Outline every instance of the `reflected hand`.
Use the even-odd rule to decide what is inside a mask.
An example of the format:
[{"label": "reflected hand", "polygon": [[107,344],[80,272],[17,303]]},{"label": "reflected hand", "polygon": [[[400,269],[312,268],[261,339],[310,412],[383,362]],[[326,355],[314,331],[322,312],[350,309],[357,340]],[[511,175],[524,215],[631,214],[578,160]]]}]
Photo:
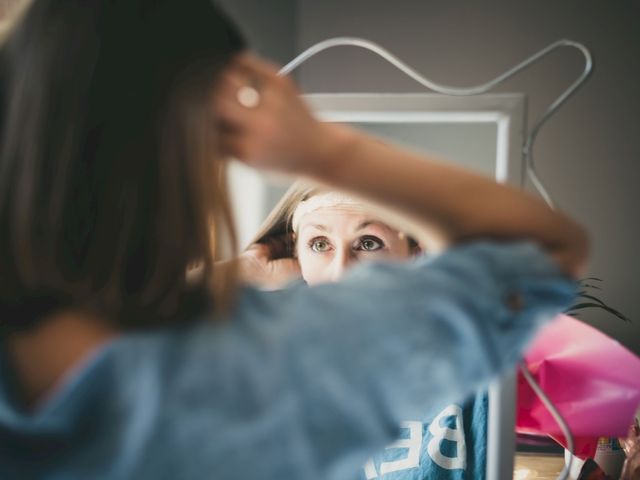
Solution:
[{"label": "reflected hand", "polygon": [[296,259],[292,258],[280,258],[272,261],[272,255],[269,246],[261,244],[254,244],[239,257],[239,271],[241,282],[247,284],[270,290],[284,287],[289,283],[301,277],[299,265]]}]

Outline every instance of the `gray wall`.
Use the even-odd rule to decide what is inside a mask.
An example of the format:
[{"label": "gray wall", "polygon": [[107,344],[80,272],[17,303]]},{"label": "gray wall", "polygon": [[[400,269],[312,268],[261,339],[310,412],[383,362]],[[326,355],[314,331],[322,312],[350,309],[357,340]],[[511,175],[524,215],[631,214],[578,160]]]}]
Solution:
[{"label": "gray wall", "polygon": [[215,0],[237,23],[246,37],[253,51],[279,64],[286,63],[296,53],[297,0]]},{"label": "gray wall", "polygon": [[[585,313],[584,318],[640,353],[640,263],[636,250],[640,243],[640,196],[637,188],[640,177],[640,97],[638,91],[640,72],[640,3],[632,1],[568,0],[561,2],[515,2],[508,0],[465,2],[458,0],[401,1],[375,0],[299,0],[297,49],[301,50],[319,40],[338,35],[360,36],[379,43],[435,81],[460,86],[473,85],[487,81],[541,48],[560,38],[567,38],[582,42],[591,48],[596,60],[596,68],[590,82],[543,128],[536,145],[535,156],[540,173],[559,205],[586,225],[592,237],[593,254],[588,273],[604,279],[601,298],[633,319],[631,326],[598,311]],[[372,54],[355,48],[341,48],[325,52],[302,66],[298,76],[306,92],[359,91],[402,92],[419,91],[421,87]],[[529,95],[529,124],[543,113],[546,107],[581,71],[581,58],[577,51],[563,48],[495,91],[524,92]]]},{"label": "gray wall", "polygon": [[[226,0],[221,2],[244,28],[257,51],[281,63],[286,62],[294,53],[320,40],[337,35],[361,36],[379,43],[434,80],[443,83],[464,86],[485,82],[556,39],[568,38],[582,42],[592,49],[596,60],[596,69],[590,81],[544,128],[539,136],[535,153],[540,173],[558,204],[587,226],[592,238],[593,254],[588,273],[605,279],[600,297],[632,318],[633,324],[625,324],[612,316],[594,311],[585,313],[583,318],[640,353],[640,263],[635,248],[640,244],[640,196],[636,187],[640,177],[640,96],[637,91],[640,74],[640,3],[634,1],[570,0],[559,2],[492,0],[481,2],[464,2],[460,0],[341,0]],[[404,92],[421,91],[419,86],[372,54],[355,48],[341,48],[322,53],[301,67],[296,74],[305,92]],[[526,92],[529,97],[529,124],[541,115],[549,104],[581,71],[582,61],[577,51],[566,49],[557,52],[499,88],[497,92]]]}]

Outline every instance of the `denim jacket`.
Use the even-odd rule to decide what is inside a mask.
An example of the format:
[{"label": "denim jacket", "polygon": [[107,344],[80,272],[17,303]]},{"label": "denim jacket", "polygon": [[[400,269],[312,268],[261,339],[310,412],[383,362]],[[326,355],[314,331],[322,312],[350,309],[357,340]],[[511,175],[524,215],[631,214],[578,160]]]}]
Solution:
[{"label": "denim jacket", "polygon": [[[341,282],[309,288],[299,285],[274,293],[242,288],[233,309],[223,318],[205,318],[187,327],[124,334],[100,348],[68,374],[37,411],[26,411],[18,400],[16,382],[3,347],[0,366],[0,479],[259,479],[357,479],[368,459],[403,433],[403,420],[435,417],[449,403],[462,400],[516,362],[540,325],[570,304],[575,286],[540,249],[528,243],[500,244],[480,242],[458,246],[434,258],[423,258],[407,264],[369,264],[352,269]],[[517,308],[508,299],[518,297]]]}]

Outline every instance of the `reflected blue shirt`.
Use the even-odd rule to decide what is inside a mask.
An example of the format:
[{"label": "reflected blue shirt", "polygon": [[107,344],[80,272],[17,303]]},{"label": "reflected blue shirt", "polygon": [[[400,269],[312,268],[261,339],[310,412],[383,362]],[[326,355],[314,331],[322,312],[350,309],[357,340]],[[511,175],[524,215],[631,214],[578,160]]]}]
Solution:
[{"label": "reflected blue shirt", "polygon": [[420,420],[411,420],[402,422],[399,438],[365,463],[360,479],[365,480],[478,480],[486,478],[486,451],[488,408],[488,397],[486,393],[477,393],[464,402],[449,404],[434,416]]},{"label": "reflected blue shirt", "polygon": [[[0,364],[0,478],[5,479],[266,479],[357,479],[367,459],[399,436],[403,419],[434,417],[449,403],[465,398],[516,362],[538,328],[572,301],[575,287],[541,250],[528,243],[500,245],[481,241],[456,247],[439,256],[405,264],[370,264],[352,269],[342,282],[310,288],[300,286],[272,293],[243,288],[229,316],[184,327],[123,335],[101,348],[68,374],[42,407],[30,413],[18,401],[16,383],[5,353]],[[515,310],[508,299],[516,295],[522,307]]]}]

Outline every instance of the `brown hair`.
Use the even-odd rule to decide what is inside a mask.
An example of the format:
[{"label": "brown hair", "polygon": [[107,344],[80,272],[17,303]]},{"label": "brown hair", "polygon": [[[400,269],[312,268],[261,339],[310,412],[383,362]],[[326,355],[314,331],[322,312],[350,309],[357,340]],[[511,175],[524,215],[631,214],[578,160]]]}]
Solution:
[{"label": "brown hair", "polygon": [[295,256],[295,242],[293,238],[293,233],[292,220],[294,212],[299,204],[315,195],[320,191],[319,187],[313,186],[302,181],[298,181],[292,184],[266,218],[253,240],[249,244],[261,244],[268,245],[272,255],[271,259],[276,260],[282,258],[291,258]]},{"label": "brown hair", "polygon": [[[189,262],[202,261],[205,267],[205,278],[210,278],[217,249],[236,243],[227,197],[224,162],[216,153],[216,124],[209,107],[214,81],[233,56],[244,48],[244,41],[230,22],[207,0],[194,0],[184,4],[177,0],[128,0],[120,3],[92,0],[34,0],[7,36],[0,50],[1,149],[0,159],[0,333],[27,328],[57,309],[71,307],[89,308],[123,328],[179,321],[191,314],[192,296],[206,298],[204,282],[195,289],[186,283],[185,274]],[[218,305],[228,296],[234,280],[232,274],[214,286]]]}]

